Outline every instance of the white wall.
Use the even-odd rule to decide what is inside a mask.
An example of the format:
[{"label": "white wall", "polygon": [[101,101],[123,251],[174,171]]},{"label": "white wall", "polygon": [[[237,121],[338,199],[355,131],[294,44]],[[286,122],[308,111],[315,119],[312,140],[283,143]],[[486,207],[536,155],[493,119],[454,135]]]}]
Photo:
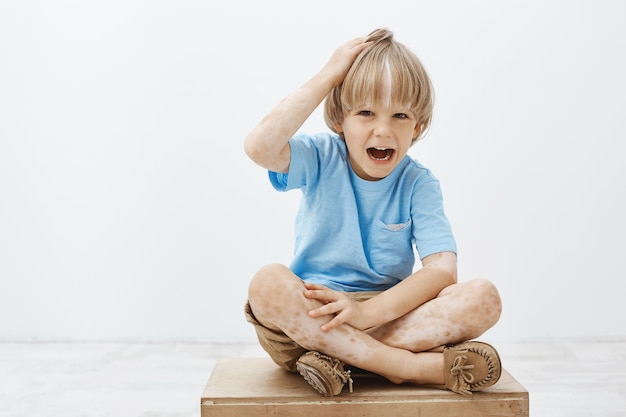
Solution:
[{"label": "white wall", "polygon": [[[501,321],[486,338],[507,341],[559,338],[624,338],[626,330],[615,318],[626,316],[624,239],[626,222],[623,113],[626,107],[625,3],[618,1],[413,1],[399,2],[361,1],[231,1],[222,3],[194,1],[0,1],[0,340],[163,340],[254,340],[254,333],[241,314],[249,278],[264,262],[289,262],[293,218],[299,195],[274,193],[264,171],[249,162],[241,151],[244,136],[272,105],[314,73],[340,43],[384,25],[420,56],[432,76],[437,95],[435,122],[429,136],[410,151],[442,179],[447,209],[459,242],[461,280],[477,276],[491,278],[500,288],[506,307]],[[305,130],[326,129],[318,112]]]}]

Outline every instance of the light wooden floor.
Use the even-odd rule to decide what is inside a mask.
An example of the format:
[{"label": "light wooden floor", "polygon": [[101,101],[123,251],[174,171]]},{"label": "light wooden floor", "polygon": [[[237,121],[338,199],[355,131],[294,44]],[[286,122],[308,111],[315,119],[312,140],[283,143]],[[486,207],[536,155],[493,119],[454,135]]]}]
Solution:
[{"label": "light wooden floor", "polygon": [[[200,396],[217,358],[234,356],[259,357],[266,356],[256,344],[140,343],[0,343],[0,417],[53,416],[66,417],[83,416],[198,417],[200,413]],[[589,342],[497,344],[504,366],[530,393],[530,416],[535,417],[626,417],[626,341],[620,342]]]}]

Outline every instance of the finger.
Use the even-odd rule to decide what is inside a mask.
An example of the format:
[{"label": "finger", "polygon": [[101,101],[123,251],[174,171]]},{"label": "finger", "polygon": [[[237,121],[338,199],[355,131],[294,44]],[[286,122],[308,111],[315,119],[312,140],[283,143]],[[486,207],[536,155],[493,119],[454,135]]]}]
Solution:
[{"label": "finger", "polygon": [[312,290],[318,290],[329,289],[325,286],[320,284],[305,282],[304,283],[305,288]]},{"label": "finger", "polygon": [[351,43],[352,47],[365,48],[373,44],[375,42],[371,41],[367,41],[366,37],[355,38]]},{"label": "finger", "polygon": [[312,317],[319,317],[328,315],[332,315],[336,313],[342,309],[335,303],[328,303],[309,311],[309,316]]},{"label": "finger", "polygon": [[339,297],[332,290],[324,289],[318,290],[305,290],[304,293],[305,297],[311,299],[315,299],[325,303],[333,302],[339,300]]},{"label": "finger", "polygon": [[343,317],[343,314],[338,314],[332,319],[328,322],[322,325],[320,328],[322,331],[326,332],[336,328],[342,325],[345,321]]},{"label": "finger", "polygon": [[347,42],[348,45],[358,45],[363,43],[366,41],[366,37],[357,37],[352,39]]}]

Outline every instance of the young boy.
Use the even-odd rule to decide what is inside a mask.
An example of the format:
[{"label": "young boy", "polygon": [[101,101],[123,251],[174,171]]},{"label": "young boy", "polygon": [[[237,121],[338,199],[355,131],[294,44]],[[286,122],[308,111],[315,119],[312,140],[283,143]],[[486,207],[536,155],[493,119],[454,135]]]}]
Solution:
[{"label": "young boy", "polygon": [[[466,395],[496,383],[502,370],[497,352],[487,343],[473,341],[498,321],[502,305],[497,290],[489,281],[479,280],[457,283],[456,244],[443,209],[439,183],[429,170],[406,155],[410,147],[426,133],[431,121],[433,102],[431,82],[418,59],[387,30],[376,30],[366,37],[353,40],[339,47],[325,66],[303,86],[286,97],[252,130],[245,142],[245,151],[255,163],[269,170],[270,181],[277,190],[301,189],[302,201],[296,221],[295,255],[290,267],[274,264],[263,267],[251,280],[245,316],[255,327],[260,343],[278,365],[290,371],[300,373],[322,396],[338,395],[345,384],[354,382],[344,364],[381,375],[395,383],[407,382],[444,388]],[[334,133],[307,135],[295,133],[325,97],[325,122]],[[414,272],[414,245],[423,266]]]}]

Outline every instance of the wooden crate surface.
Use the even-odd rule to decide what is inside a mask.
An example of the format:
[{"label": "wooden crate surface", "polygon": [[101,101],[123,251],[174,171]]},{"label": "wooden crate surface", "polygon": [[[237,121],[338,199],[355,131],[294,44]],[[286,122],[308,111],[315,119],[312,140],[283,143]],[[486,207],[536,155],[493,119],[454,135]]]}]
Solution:
[{"label": "wooden crate surface", "polygon": [[353,375],[354,393],[349,393],[347,384],[339,396],[327,398],[321,396],[309,386],[300,375],[287,372],[279,368],[269,358],[226,358],[218,361],[205,388],[201,398],[201,417],[363,417],[408,416],[519,417],[528,416],[528,393],[505,369],[498,383],[484,391],[474,393],[470,398],[444,390],[427,388],[408,384],[395,385],[380,377],[364,374]]}]

